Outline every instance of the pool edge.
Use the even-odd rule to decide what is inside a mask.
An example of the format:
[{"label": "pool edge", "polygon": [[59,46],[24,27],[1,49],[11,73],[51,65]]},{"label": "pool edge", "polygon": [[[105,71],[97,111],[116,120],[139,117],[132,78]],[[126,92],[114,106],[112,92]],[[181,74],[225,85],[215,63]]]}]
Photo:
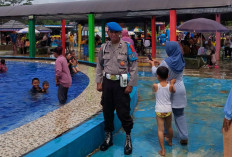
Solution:
[{"label": "pool edge", "polygon": [[[101,114],[100,114],[81,125],[74,129],[51,141],[35,150],[25,155],[25,157],[47,156],[53,157],[74,156],[85,156],[89,154],[99,147],[99,146],[104,140],[104,120],[102,112]],[[137,87],[134,87],[132,93],[130,94],[131,98],[131,114],[132,114],[136,105],[138,100],[137,93]],[[115,111],[115,117],[114,121],[115,131],[113,132],[117,132],[121,127],[121,123],[117,116]]]}]

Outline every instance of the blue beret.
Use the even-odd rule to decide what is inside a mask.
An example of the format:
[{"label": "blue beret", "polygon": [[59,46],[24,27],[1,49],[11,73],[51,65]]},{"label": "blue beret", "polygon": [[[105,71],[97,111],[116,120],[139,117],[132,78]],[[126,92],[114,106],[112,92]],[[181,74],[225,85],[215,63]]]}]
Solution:
[{"label": "blue beret", "polygon": [[120,25],[118,23],[114,22],[110,22],[108,23],[107,24],[107,25],[109,29],[110,30],[114,31],[118,31],[118,32],[122,31],[122,29]]}]

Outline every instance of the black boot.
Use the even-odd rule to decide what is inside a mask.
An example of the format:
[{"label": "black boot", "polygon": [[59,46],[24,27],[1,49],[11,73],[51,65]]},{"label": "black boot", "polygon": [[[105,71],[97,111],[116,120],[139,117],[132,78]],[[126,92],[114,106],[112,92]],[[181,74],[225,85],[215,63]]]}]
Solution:
[{"label": "black boot", "polygon": [[106,136],[105,139],[104,143],[100,146],[100,150],[103,151],[107,150],[109,147],[113,145],[113,139],[112,132],[106,132],[105,135]]},{"label": "black boot", "polygon": [[126,137],[124,149],[124,154],[126,155],[130,155],[132,152],[132,148],[131,137],[128,133],[126,136]]}]

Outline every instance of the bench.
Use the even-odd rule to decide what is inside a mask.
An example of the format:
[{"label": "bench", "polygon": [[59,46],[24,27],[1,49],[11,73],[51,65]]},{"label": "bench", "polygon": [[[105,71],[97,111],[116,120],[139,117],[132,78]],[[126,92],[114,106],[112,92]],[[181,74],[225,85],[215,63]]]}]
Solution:
[{"label": "bench", "polygon": [[188,69],[198,69],[202,66],[206,64],[201,56],[198,56],[194,58],[184,57],[185,63],[186,63],[185,68]]}]

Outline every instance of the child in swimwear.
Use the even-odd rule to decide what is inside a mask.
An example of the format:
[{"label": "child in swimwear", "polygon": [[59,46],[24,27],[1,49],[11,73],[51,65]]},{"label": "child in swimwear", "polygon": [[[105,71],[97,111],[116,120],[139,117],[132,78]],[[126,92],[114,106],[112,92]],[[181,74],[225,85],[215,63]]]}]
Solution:
[{"label": "child in swimwear", "polygon": [[78,62],[75,55],[75,51],[73,50],[71,53],[72,58],[71,56],[70,61],[70,62],[72,66],[72,68],[74,72],[75,73],[76,73],[80,71],[78,67],[77,66]]},{"label": "child in swimwear", "polygon": [[47,93],[48,87],[49,89],[49,85],[48,81],[43,81],[42,86],[43,88],[41,92],[43,93]]},{"label": "child in swimwear", "polygon": [[157,78],[159,82],[158,84],[153,84],[153,89],[155,92],[156,98],[156,102],[155,109],[157,122],[158,130],[158,136],[161,149],[159,152],[159,153],[161,156],[165,156],[164,142],[164,122],[168,133],[168,137],[166,138],[165,139],[168,143],[169,146],[172,146],[172,142],[173,132],[171,121],[172,123],[172,115],[171,98],[171,94],[174,93],[175,93],[175,86],[174,88],[175,79],[172,79],[170,83],[170,85],[167,81],[169,69],[163,66],[159,66],[157,70]]},{"label": "child in swimwear", "polygon": [[32,94],[40,93],[41,92],[41,88],[39,86],[40,83],[38,78],[33,78],[32,81],[32,86],[33,86],[30,91]]},{"label": "child in swimwear", "polygon": [[0,68],[0,74],[2,72],[6,72],[8,69],[5,62],[5,59],[1,59]]}]

